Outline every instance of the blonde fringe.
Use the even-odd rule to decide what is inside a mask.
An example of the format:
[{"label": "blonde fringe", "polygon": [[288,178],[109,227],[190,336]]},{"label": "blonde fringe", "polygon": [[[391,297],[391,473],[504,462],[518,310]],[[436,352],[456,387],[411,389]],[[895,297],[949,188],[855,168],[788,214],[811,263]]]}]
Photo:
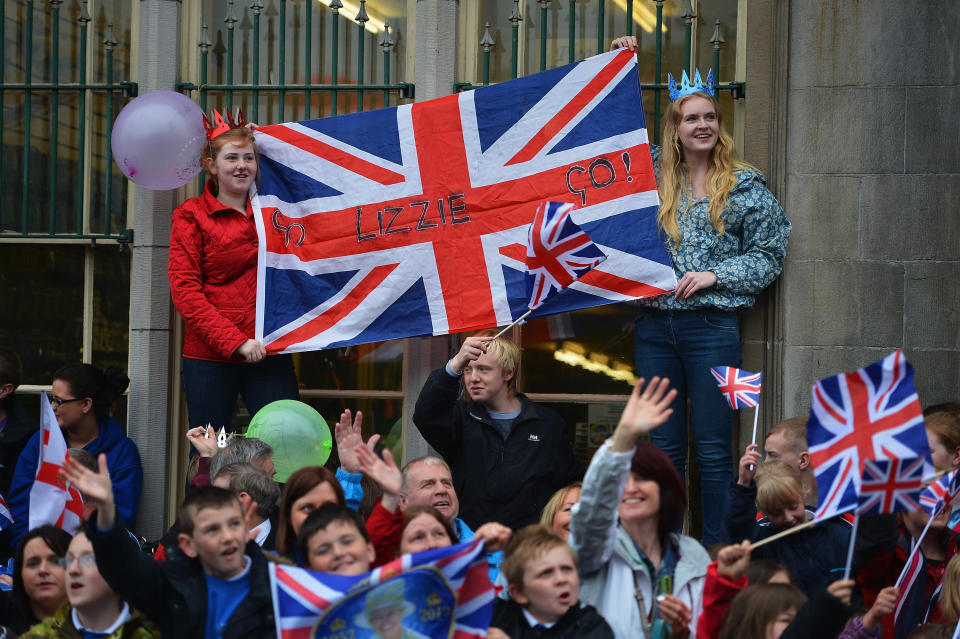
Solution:
[{"label": "blonde fringe", "polygon": [[[680,107],[686,100],[682,98],[676,102],[671,103],[664,117],[663,145],[660,158],[661,166],[658,187],[661,203],[657,216],[658,225],[669,237],[674,249],[680,246],[681,234],[677,219],[677,210],[686,176],[677,130],[680,114]],[[707,192],[710,197],[710,212],[712,224],[720,235],[725,234],[725,225],[721,215],[727,204],[730,192],[736,184],[735,170],[753,168],[748,164],[739,160],[732,138],[723,128],[721,113],[715,100],[699,92],[696,97],[705,97],[713,102],[717,113],[719,129],[718,142],[711,153],[710,164],[707,174]]]}]

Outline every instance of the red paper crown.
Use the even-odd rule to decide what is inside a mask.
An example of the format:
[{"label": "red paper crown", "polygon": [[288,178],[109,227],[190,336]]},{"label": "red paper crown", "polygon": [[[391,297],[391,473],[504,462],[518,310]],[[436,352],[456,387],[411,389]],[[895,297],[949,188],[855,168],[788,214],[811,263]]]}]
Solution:
[{"label": "red paper crown", "polygon": [[213,111],[214,121],[215,125],[211,123],[205,114],[203,114],[203,120],[208,140],[212,140],[221,134],[235,128],[243,127],[245,123],[242,111],[238,106],[236,120],[229,110],[225,110],[226,120],[215,108]]}]

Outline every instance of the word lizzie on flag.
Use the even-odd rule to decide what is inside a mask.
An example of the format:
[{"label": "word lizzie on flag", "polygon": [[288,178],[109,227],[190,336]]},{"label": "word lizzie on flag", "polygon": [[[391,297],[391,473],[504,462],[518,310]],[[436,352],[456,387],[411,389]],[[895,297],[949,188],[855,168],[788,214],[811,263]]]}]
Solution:
[{"label": "word lizzie on flag", "polygon": [[330,118],[260,127],[255,131],[260,159],[260,181],[251,197],[259,236],[257,335],[269,352],[295,352],[421,335],[436,335],[506,325],[526,313],[526,235],[538,206],[545,201],[574,203],[572,218],[608,258],[560,294],[532,317],[661,294],[677,286],[673,268],[655,219],[658,203],[634,53],[621,49],[517,80],[420,103]]}]

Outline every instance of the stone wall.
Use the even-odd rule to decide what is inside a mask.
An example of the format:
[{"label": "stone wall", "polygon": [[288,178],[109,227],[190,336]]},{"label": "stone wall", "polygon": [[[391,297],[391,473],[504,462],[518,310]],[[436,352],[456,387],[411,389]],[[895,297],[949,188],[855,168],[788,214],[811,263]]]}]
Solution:
[{"label": "stone wall", "polygon": [[782,417],[807,413],[810,404],[809,385],[820,377],[866,365],[901,347],[917,369],[917,386],[923,405],[960,398],[960,96],[960,52],[954,37],[960,29],[960,6],[953,0],[907,3],[890,0],[825,0],[789,3],[787,77],[779,108],[786,110],[783,204],[794,226],[785,270],[779,284],[782,325]]}]

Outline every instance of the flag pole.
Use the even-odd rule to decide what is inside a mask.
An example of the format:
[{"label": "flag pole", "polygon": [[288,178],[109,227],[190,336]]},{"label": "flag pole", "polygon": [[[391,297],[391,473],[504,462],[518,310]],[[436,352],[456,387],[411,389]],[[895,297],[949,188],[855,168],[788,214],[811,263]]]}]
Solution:
[{"label": "flag pole", "polygon": [[520,317],[507,326],[493,337],[492,339],[496,339],[502,336],[513,327],[524,319],[533,312],[534,309],[530,309]]},{"label": "flag pole", "polygon": [[805,529],[811,527],[819,522],[818,520],[814,519],[794,527],[785,530],[752,544],[752,548],[754,549]]},{"label": "flag pole", "polygon": [[894,585],[898,588],[900,587],[914,556],[918,551],[923,540],[933,520],[940,514],[940,510],[938,510],[935,515],[931,516],[913,547],[897,580]]},{"label": "flag pole", "polygon": [[953,635],[952,639],[956,639],[960,638],[960,621],[958,621],[957,625],[953,634]]},{"label": "flag pole", "polygon": [[[757,442],[757,431],[759,408],[759,398],[755,408],[755,414],[754,418],[751,443],[755,445]],[[753,471],[754,469],[754,464],[750,464],[750,470]]]},{"label": "flag pole", "polygon": [[850,576],[855,545],[855,542],[859,525],[859,511],[855,515],[853,526],[851,533],[843,580],[849,580]]}]

